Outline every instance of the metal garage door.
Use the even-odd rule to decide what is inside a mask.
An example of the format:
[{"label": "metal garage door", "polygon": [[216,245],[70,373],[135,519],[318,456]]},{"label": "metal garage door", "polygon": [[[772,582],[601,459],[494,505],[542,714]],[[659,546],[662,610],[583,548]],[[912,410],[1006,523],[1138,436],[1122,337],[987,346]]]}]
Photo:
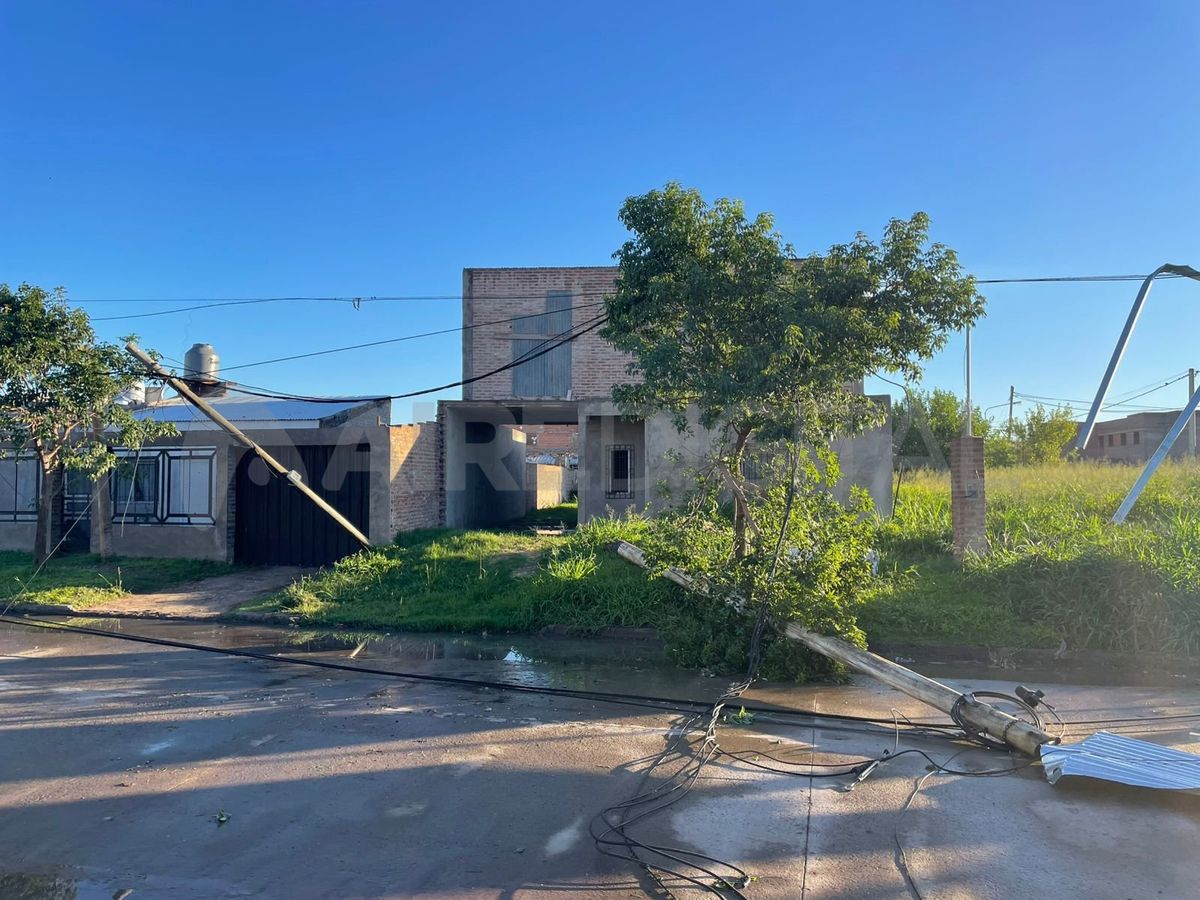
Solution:
[{"label": "metal garage door", "polygon": [[[258,456],[247,452],[240,462],[236,473],[235,528],[235,560],[242,563],[315,566],[329,564],[362,548],[356,540],[314,503],[280,477],[274,476]],[[283,465],[300,473],[306,483],[364,533],[368,533],[369,503],[369,446],[361,443],[355,447],[312,446],[264,448]]]}]

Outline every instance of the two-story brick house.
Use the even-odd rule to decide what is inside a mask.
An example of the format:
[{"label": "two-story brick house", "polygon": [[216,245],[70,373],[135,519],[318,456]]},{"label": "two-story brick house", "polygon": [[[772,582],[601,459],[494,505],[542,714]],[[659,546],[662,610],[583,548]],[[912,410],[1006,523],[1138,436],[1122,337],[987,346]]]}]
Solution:
[{"label": "two-story brick house", "polygon": [[[602,339],[598,332],[605,297],[614,290],[616,267],[467,268],[463,271],[463,400],[439,403],[442,441],[443,524],[453,527],[493,524],[518,517],[524,510],[523,464],[527,450],[525,433],[531,426],[570,425],[577,427],[579,512],[581,521],[609,512],[651,508],[662,501],[660,486],[679,487],[688,461],[703,458],[712,437],[700,428],[683,436],[665,415],[631,421],[622,417],[611,398],[613,385],[627,381],[628,358]],[[859,437],[838,442],[843,478],[839,490],[857,483],[870,491],[879,510],[889,512],[891,491],[891,432],[890,423]]]}]

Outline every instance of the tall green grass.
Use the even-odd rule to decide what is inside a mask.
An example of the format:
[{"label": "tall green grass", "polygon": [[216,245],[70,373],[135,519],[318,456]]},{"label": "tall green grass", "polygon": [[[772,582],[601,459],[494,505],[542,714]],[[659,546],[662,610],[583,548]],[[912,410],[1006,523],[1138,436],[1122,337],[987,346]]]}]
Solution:
[{"label": "tall green grass", "polygon": [[988,554],[957,564],[950,554],[951,530],[948,475],[930,472],[906,473],[892,521],[882,526],[880,538],[884,578],[859,615],[864,628],[875,639],[945,640],[1008,645],[1058,646],[1131,652],[1199,653],[1200,649],[1200,465],[1190,461],[1164,464],[1122,526],[1108,521],[1139,473],[1137,468],[1096,463],[1073,463],[999,469],[986,473]]},{"label": "tall green grass", "polygon": [[421,630],[474,631],[530,631],[554,624],[587,632],[610,626],[657,627],[662,624],[676,590],[668,583],[652,579],[605,549],[618,539],[635,540],[648,527],[643,519],[600,519],[568,536],[538,536],[521,532],[431,530],[400,535],[392,546],[361,552],[244,609],[287,611],[307,622]]}]

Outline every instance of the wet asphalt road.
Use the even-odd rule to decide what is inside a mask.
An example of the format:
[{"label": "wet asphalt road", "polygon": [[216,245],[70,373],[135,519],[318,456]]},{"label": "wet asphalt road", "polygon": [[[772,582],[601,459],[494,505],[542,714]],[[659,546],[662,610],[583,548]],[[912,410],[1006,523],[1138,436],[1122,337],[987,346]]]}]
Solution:
[{"label": "wet asphalt road", "polygon": [[[676,714],[576,700],[409,681],[0,626],[0,897],[41,898],[179,897],[643,897],[652,887],[634,867],[599,855],[586,831],[596,811],[629,795],[640,777],[636,761],[661,751]],[[925,761],[910,755],[880,768],[851,792],[845,781],[779,775],[738,764],[713,765],[689,797],[648,823],[643,835],[737,862],[757,877],[746,891],[750,897],[905,897],[1017,897],[1192,897],[1200,877],[1200,799],[1083,782],[1047,786],[1037,767],[995,778],[931,777],[906,813],[903,809]],[[373,642],[269,629],[111,621],[105,627],[382,667],[537,684],[708,698],[724,683],[662,666],[652,648],[603,642],[401,638]],[[723,729],[724,745],[803,761],[861,759],[890,748],[895,736],[882,730],[768,721],[762,716],[748,727]],[[1068,719],[1200,710],[1200,694],[1191,689],[1044,686]],[[919,704],[869,684],[756,690],[755,700],[887,718],[891,706],[914,718],[931,717]],[[900,741],[962,768],[989,769],[1013,764],[1008,757],[906,734]],[[1159,729],[1153,739],[1185,749],[1200,749],[1187,722]],[[911,883],[898,867],[897,837],[905,849]]]}]

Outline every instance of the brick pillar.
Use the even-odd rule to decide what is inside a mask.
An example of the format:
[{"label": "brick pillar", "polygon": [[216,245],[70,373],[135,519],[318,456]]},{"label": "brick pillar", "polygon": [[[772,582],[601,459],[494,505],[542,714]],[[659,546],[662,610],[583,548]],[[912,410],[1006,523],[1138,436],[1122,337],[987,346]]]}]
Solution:
[{"label": "brick pillar", "polygon": [[953,539],[955,555],[960,559],[969,552],[984,554],[988,548],[985,527],[985,497],[984,438],[959,436],[951,440],[950,457],[951,485],[951,504],[953,528]]}]

